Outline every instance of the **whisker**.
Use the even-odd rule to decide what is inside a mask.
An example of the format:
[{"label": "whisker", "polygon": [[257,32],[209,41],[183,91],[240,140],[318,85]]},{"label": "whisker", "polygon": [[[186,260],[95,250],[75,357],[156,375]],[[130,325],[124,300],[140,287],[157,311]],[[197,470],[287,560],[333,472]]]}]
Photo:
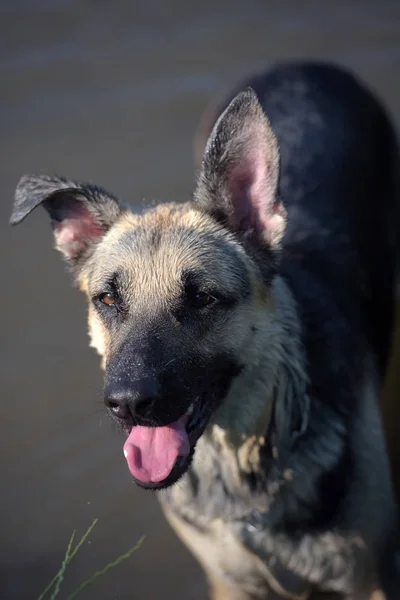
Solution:
[{"label": "whisker", "polygon": [[91,416],[101,413],[103,414],[104,413],[104,409],[97,409],[92,412],[88,414],[90,415],[88,416]]},{"label": "whisker", "polygon": [[164,365],[164,369],[166,368],[174,362],[178,361],[177,360],[177,357],[175,357],[173,358]]}]

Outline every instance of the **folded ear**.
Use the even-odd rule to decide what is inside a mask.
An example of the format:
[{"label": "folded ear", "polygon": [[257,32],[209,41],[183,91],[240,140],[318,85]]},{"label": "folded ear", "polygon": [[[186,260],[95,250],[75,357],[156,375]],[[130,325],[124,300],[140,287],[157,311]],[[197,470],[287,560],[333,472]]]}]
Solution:
[{"label": "folded ear", "polygon": [[286,214],[277,194],[279,174],[279,155],[278,144],[275,136],[254,91],[250,88],[235,97],[217,121],[207,143],[195,195],[195,200],[200,208],[208,212],[236,233],[245,235],[260,244],[274,246],[278,245],[284,233],[286,222]]},{"label": "folded ear", "polygon": [[17,186],[12,214],[10,221],[13,226],[24,220],[40,203],[45,208],[51,219],[57,249],[62,253],[69,263],[75,266],[88,258],[95,245],[104,235],[117,219],[124,209],[116,199],[101,188],[88,184],[81,184],[69,181],[63,178],[51,177],[43,175],[25,175],[20,180]]}]

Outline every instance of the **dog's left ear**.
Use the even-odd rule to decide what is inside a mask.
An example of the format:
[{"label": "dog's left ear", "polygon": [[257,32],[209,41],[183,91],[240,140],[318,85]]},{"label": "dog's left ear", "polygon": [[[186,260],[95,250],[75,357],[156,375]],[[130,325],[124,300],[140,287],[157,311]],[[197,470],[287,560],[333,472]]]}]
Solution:
[{"label": "dog's left ear", "polygon": [[278,143],[267,118],[253,90],[249,88],[235,97],[217,121],[207,143],[195,195],[195,200],[199,208],[209,213],[236,233],[249,236],[258,243],[273,247],[278,245],[284,233],[286,222],[286,214],[277,194],[279,174],[279,156]]},{"label": "dog's left ear", "polygon": [[80,184],[61,178],[42,175],[25,175],[20,180],[16,189],[14,206],[10,221],[12,225],[16,225],[26,218],[37,206],[43,205],[50,217],[53,229],[57,249],[62,253],[71,266],[76,266],[89,257],[95,245],[119,217],[124,208],[113,196],[101,188],[88,184]]}]

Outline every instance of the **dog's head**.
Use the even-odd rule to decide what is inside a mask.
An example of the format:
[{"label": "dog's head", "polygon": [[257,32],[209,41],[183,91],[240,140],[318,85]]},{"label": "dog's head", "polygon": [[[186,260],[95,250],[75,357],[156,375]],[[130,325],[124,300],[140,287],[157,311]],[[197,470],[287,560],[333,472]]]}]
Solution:
[{"label": "dog's head", "polygon": [[235,98],[217,122],[208,142],[193,201],[185,204],[162,204],[139,216],[101,188],[43,176],[24,176],[18,185],[11,223],[17,224],[41,203],[51,217],[57,247],[65,257],[78,284],[89,299],[89,326],[93,344],[102,356],[105,369],[104,399],[111,416],[119,422],[128,435],[124,450],[130,470],[137,483],[144,487],[158,489],[174,483],[188,468],[196,442],[203,432],[212,414],[221,403],[250,354],[260,315],[265,315],[271,305],[270,284],[275,273],[278,247],[284,230],[285,215],[276,193],[279,169],[279,154],[276,140],[254,93],[250,89]]}]

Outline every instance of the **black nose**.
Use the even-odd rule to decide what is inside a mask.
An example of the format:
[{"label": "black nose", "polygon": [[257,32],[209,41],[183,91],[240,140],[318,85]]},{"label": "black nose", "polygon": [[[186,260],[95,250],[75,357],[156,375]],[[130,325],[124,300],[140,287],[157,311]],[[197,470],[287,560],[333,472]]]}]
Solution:
[{"label": "black nose", "polygon": [[159,397],[158,387],[155,381],[149,380],[144,380],[133,384],[125,383],[112,383],[106,384],[105,390],[104,401],[106,405],[116,417],[126,420],[142,420],[151,420],[154,410],[155,403]]}]

